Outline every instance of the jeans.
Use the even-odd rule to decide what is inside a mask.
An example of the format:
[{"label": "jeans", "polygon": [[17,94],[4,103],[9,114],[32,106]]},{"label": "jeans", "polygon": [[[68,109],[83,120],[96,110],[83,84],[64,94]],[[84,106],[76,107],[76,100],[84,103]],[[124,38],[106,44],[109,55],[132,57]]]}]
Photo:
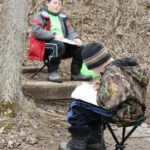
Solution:
[{"label": "jeans", "polygon": [[70,104],[69,109],[67,113],[67,120],[72,126],[77,127],[82,127],[87,126],[92,122],[100,122],[100,121],[102,118],[103,117],[107,118],[111,123],[112,119],[112,113],[100,107],[96,106],[92,104],[87,103],[83,101],[75,99],[72,99],[72,100]]}]

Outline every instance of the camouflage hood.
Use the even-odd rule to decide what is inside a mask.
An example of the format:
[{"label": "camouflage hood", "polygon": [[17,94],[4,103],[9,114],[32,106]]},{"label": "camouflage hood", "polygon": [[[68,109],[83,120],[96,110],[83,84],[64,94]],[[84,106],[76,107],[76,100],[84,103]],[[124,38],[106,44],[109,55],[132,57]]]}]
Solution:
[{"label": "camouflage hood", "polygon": [[129,76],[133,76],[131,77],[138,82],[142,87],[146,87],[148,85],[149,79],[147,73],[145,69],[141,69],[143,68],[133,59],[129,58],[122,58],[124,59],[120,59],[116,61],[112,62],[112,65],[115,65],[121,68],[123,68],[121,69],[125,71],[123,72],[126,72]]}]

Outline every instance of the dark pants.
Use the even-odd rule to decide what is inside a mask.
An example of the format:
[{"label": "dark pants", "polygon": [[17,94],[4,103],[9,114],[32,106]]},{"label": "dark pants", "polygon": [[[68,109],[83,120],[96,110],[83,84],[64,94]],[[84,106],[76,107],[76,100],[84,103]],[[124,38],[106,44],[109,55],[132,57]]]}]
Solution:
[{"label": "dark pants", "polygon": [[83,61],[82,60],[81,54],[83,47],[80,47],[73,45],[66,44],[62,42],[54,40],[49,40],[51,41],[46,41],[46,44],[45,59],[48,60],[48,72],[50,72],[59,68],[60,63],[62,59],[71,58],[72,58],[71,69],[71,74],[76,75],[78,75],[80,72],[80,70],[82,66]]},{"label": "dark pants", "polygon": [[70,124],[75,127],[83,127],[87,126],[92,123],[100,123],[100,122],[103,116],[104,117],[111,122],[112,122],[112,113],[99,107],[85,102],[80,100],[75,99],[71,99],[73,100],[71,101],[67,115],[67,119]]}]

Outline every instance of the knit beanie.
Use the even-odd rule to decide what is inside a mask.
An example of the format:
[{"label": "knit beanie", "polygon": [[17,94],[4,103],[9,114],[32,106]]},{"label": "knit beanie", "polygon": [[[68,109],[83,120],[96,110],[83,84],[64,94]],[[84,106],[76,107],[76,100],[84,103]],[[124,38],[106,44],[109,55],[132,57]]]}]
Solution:
[{"label": "knit beanie", "polygon": [[82,58],[84,63],[87,65],[88,69],[93,69],[105,63],[111,58],[111,54],[109,53],[108,52],[103,46],[104,45],[102,45],[98,43],[95,42],[88,44],[84,46],[82,53]]}]

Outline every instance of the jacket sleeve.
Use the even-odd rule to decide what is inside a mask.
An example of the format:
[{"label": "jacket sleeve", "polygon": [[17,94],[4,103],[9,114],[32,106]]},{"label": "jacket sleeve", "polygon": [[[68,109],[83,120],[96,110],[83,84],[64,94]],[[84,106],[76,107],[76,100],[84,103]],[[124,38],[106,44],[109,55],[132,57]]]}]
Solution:
[{"label": "jacket sleeve", "polygon": [[74,40],[75,38],[79,38],[79,35],[77,34],[72,26],[68,20],[67,18],[66,22],[67,34],[67,38],[71,40]]},{"label": "jacket sleeve", "polygon": [[100,88],[97,95],[97,102],[99,106],[104,108],[108,110],[112,110],[117,107],[120,103],[125,101],[129,97],[131,90],[131,85],[130,83],[122,73],[119,67],[113,66],[109,66],[111,67],[107,70],[105,72],[101,79]]},{"label": "jacket sleeve", "polygon": [[32,33],[35,38],[42,40],[47,40],[54,39],[55,35],[54,37],[54,34],[49,31],[45,29],[44,28],[44,21],[47,21],[43,19],[46,19],[42,17],[41,13],[37,13],[39,14],[35,15],[34,19],[32,21]]}]

